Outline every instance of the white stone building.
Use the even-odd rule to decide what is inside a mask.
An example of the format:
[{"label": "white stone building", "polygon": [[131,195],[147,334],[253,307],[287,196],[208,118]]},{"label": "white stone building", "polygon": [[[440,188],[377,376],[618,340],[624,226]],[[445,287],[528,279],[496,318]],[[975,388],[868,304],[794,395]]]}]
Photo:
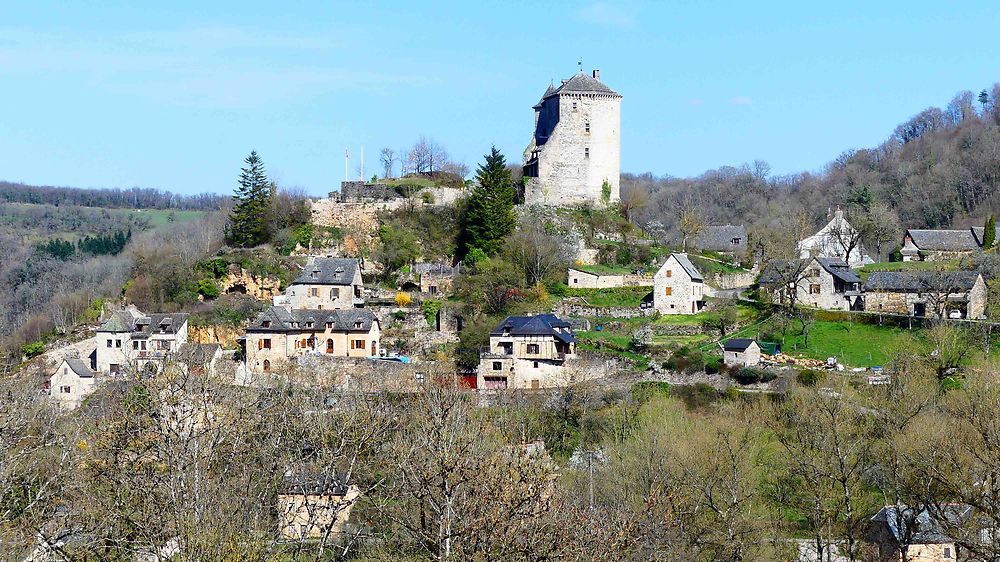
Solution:
[{"label": "white stone building", "polygon": [[187,342],[188,334],[188,313],[165,313],[145,315],[133,305],[129,305],[124,309],[116,312],[96,330],[97,347],[93,359],[99,373],[115,375],[128,369],[141,370],[160,363]]},{"label": "white stone building", "polygon": [[88,394],[92,393],[99,379],[98,373],[92,370],[87,361],[80,359],[64,359],[50,377],[49,382],[49,392],[52,399],[63,408],[70,409],[77,408]]},{"label": "white stone building", "polygon": [[565,386],[573,382],[571,370],[565,365],[575,357],[575,338],[569,323],[551,314],[542,314],[533,316],[510,316],[499,323],[490,334],[488,347],[481,352],[478,373],[477,388],[489,390],[516,389],[538,389]]},{"label": "white stone building", "polygon": [[600,70],[594,70],[590,76],[580,72],[564,82],[559,87],[549,86],[535,107],[535,130],[531,141],[524,153],[525,203],[532,204],[567,206],[602,202],[602,185],[606,182],[610,185],[609,201],[619,201],[620,159],[620,109],[622,96],[600,81]]},{"label": "white stone building", "polygon": [[311,257],[301,275],[290,284],[283,298],[277,296],[274,304],[285,304],[294,309],[337,310],[354,308],[363,306],[363,282],[358,259],[323,257]]},{"label": "white stone building", "polygon": [[859,233],[844,217],[842,209],[837,209],[832,219],[815,234],[800,241],[798,247],[801,259],[807,259],[811,257],[840,258],[847,262],[850,267],[859,267],[872,261],[870,257],[864,254],[864,249],[859,240]]},{"label": "white stone building", "polygon": [[744,338],[732,338],[719,344],[723,348],[724,358],[724,365],[731,366],[752,367],[760,364],[761,360],[761,349],[758,343],[754,339]]},{"label": "white stone building", "polygon": [[654,308],[662,314],[695,314],[705,306],[704,278],[688,258],[687,254],[675,253],[670,255],[654,276]]},{"label": "white stone building", "polygon": [[597,273],[572,267],[567,270],[567,283],[569,288],[576,289],[594,289],[628,287],[653,287],[653,277],[641,274]]}]

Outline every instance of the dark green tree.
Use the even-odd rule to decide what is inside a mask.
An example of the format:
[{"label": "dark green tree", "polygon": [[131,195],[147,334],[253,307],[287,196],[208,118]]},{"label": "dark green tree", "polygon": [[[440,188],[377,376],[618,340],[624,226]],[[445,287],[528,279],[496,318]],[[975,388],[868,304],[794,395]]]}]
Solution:
[{"label": "dark green tree", "polygon": [[513,232],[516,224],[516,217],[514,212],[515,190],[504,156],[493,146],[490,153],[485,156],[485,162],[477,168],[477,185],[471,193],[463,222],[463,256],[474,248],[478,248],[488,255],[495,255],[501,248],[506,237]]},{"label": "dark green tree", "polygon": [[989,249],[995,245],[996,239],[996,221],[994,216],[990,215],[985,224],[983,240],[983,249]]},{"label": "dark green tree", "polygon": [[233,198],[235,202],[226,227],[225,236],[227,244],[236,247],[253,247],[269,241],[271,232],[268,217],[273,190],[267,179],[262,161],[254,150],[245,160],[247,167],[241,169],[239,185]]}]

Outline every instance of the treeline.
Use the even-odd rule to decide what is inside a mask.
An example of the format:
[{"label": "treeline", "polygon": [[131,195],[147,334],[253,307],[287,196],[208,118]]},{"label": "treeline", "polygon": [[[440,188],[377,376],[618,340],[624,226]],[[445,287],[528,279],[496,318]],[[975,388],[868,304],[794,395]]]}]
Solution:
[{"label": "treeline", "polygon": [[745,224],[751,227],[768,227],[801,213],[809,217],[814,226],[825,222],[829,209],[850,205],[867,196],[866,205],[883,205],[891,210],[903,228],[943,228],[954,226],[982,225],[986,216],[1000,212],[1000,158],[995,150],[1000,140],[1000,84],[976,95],[969,91],[960,92],[945,108],[929,108],[901,125],[878,147],[847,151],[831,162],[821,174],[805,173],[775,176],[766,162],[758,161],[737,167],[725,166],[694,178],[657,177],[650,175],[622,174],[623,202],[634,202],[638,224],[655,232],[677,237],[681,211],[696,208],[705,224]]},{"label": "treeline", "polygon": [[78,252],[94,255],[116,255],[122,252],[132,236],[131,230],[124,232],[120,230],[113,234],[107,235],[87,236],[78,240],[76,244],[62,239],[53,239],[40,244],[35,248],[40,252],[64,260],[68,259]]},{"label": "treeline", "polygon": [[5,229],[14,234],[22,234],[29,232],[47,235],[64,232],[108,234],[121,230],[141,231],[150,227],[151,221],[147,214],[77,206],[58,206],[46,204],[32,205],[8,204],[0,204],[0,229]]},{"label": "treeline", "polygon": [[220,195],[207,193],[192,195],[182,195],[159,189],[134,187],[129,189],[113,188],[88,189],[67,187],[37,186],[0,181],[0,202],[81,206],[92,207],[143,209],[220,210],[228,198]]}]

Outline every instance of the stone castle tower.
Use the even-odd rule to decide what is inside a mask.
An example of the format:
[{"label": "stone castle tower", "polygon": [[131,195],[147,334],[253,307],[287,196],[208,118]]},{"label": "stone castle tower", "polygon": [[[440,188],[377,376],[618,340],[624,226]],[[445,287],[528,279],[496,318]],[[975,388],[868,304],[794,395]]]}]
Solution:
[{"label": "stone castle tower", "polygon": [[535,108],[535,133],[524,153],[525,203],[530,204],[571,206],[600,202],[602,198],[602,186],[606,180],[611,186],[610,201],[619,201],[620,151],[620,108],[622,96],[600,81],[600,70],[594,70],[591,77],[581,72],[565,81],[557,88],[550,85]]}]

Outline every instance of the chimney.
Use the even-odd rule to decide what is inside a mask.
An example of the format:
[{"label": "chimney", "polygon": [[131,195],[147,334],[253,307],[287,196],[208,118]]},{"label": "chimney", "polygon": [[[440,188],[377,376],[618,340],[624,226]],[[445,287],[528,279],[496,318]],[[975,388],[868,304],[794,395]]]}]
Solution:
[{"label": "chimney", "polygon": [[592,74],[594,79],[600,80],[600,70],[598,69],[594,69]]}]

